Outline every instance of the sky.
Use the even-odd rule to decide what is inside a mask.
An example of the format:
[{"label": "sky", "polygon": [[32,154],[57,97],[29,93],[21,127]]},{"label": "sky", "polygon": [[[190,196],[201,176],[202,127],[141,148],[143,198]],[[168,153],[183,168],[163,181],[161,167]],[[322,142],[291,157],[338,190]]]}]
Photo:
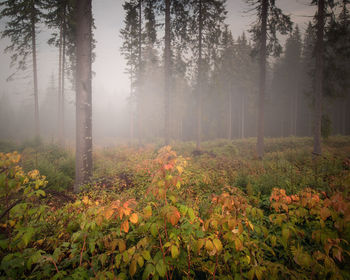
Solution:
[{"label": "sky", "polygon": [[[124,14],[122,7],[124,0],[93,0],[93,15],[95,19],[96,30],[94,30],[94,35],[97,42],[95,51],[96,53],[96,59],[93,65],[93,70],[95,74],[93,81],[94,95],[100,96],[105,95],[107,101],[114,96],[124,99],[128,96],[129,81],[125,71],[126,64],[120,53],[120,49],[122,42],[120,36],[120,30],[123,26]],[[14,68],[10,68],[10,54],[3,53],[4,48],[8,45],[9,41],[5,39],[0,39],[0,94],[7,93],[31,100],[31,79],[24,78],[30,74],[31,65],[26,72],[20,73],[14,81],[8,82],[6,80],[9,75],[14,72]],[[56,48],[50,47],[46,44],[50,32],[41,27],[41,31],[38,37],[38,67],[39,89],[39,98],[43,96],[47,88],[51,76],[56,75],[57,71],[58,52]],[[248,13],[249,7],[243,0],[227,0],[227,21],[232,31],[234,37],[239,36],[243,31],[248,29],[250,24],[254,21],[254,13]],[[310,6],[308,0],[277,0],[277,4],[286,14],[290,14],[294,22],[299,25],[302,31],[305,30],[306,23],[310,20],[315,11],[315,7]],[[0,24],[1,31],[4,26],[4,20]]]}]

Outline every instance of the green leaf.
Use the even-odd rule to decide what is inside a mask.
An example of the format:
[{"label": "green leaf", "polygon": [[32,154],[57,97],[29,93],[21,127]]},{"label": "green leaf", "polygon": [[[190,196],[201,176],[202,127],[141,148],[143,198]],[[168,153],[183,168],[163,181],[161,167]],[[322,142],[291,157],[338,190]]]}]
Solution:
[{"label": "green leaf", "polygon": [[143,252],[141,253],[143,257],[146,261],[149,261],[151,258],[150,252],[146,250],[145,251],[141,251]]},{"label": "green leaf", "polygon": [[22,241],[23,241],[25,248],[28,245],[32,238],[35,233],[35,232],[34,228],[29,227],[29,229],[28,227],[22,237]]},{"label": "green leaf", "polygon": [[223,247],[221,241],[218,239],[214,239],[213,242],[215,247],[218,253],[219,252],[223,249]]},{"label": "green leaf", "polygon": [[166,274],[166,267],[162,258],[157,264],[156,267],[156,269],[160,277],[164,277]]},{"label": "green leaf", "polygon": [[188,214],[191,222],[193,222],[195,220],[195,216],[194,212],[192,208],[189,208],[188,210]]},{"label": "green leaf", "polygon": [[150,228],[150,233],[151,231],[152,236],[156,238],[158,235],[158,231],[157,224],[153,223]]},{"label": "green leaf", "polygon": [[153,264],[149,263],[150,264],[147,264],[143,273],[142,278],[144,280],[149,279],[150,274],[151,275],[154,275],[155,271],[155,268]]},{"label": "green leaf", "polygon": [[172,245],[171,248],[171,254],[173,259],[174,257],[174,259],[178,257],[179,253],[179,250],[177,246],[176,245]]}]

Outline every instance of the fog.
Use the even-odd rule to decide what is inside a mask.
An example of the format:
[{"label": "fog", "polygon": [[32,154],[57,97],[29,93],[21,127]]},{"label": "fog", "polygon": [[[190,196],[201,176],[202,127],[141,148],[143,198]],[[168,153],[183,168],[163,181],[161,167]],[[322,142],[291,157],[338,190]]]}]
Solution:
[{"label": "fog", "polygon": [[[119,31],[124,27],[125,13],[122,0],[95,0],[93,4],[93,15],[96,27],[93,32],[96,42],[93,66],[93,142],[98,145],[108,145],[119,142],[134,141],[147,142],[162,138],[164,133],[164,101],[163,97],[164,85],[162,30],[157,33],[159,43],[152,49],[143,48],[142,55],[145,70],[138,88],[139,93],[137,103],[134,97],[130,98],[131,86],[127,63],[120,50],[123,42]],[[203,95],[202,136],[203,141],[221,138],[243,138],[256,136],[258,77],[258,62],[245,49],[240,54],[243,60],[235,59],[233,65],[234,78],[225,79],[224,62],[219,66],[211,63],[204,85]],[[279,58],[269,58],[267,80],[265,116],[266,136],[270,137],[301,136],[312,136],[312,119],[311,100],[307,93],[307,82],[310,78],[307,69],[288,69],[287,61],[282,60],[287,54],[283,52]],[[34,136],[33,97],[33,87],[31,77],[31,62],[29,58],[26,71],[16,71],[15,67],[11,67],[11,53],[0,54],[0,130],[2,139],[21,140],[29,139]],[[173,53],[173,62],[175,69],[171,80],[172,88],[170,99],[170,133],[173,140],[191,141],[195,139],[196,116],[195,111],[196,101],[195,60],[189,61],[192,54],[190,49],[177,57],[177,53]],[[37,57],[38,61],[39,104],[41,136],[48,141],[55,142],[57,137],[57,105],[58,53],[57,48],[46,44],[52,32],[42,22],[39,26]],[[255,19],[254,11],[243,1],[228,0],[226,6],[228,12],[225,21],[236,45],[238,39],[244,32],[246,37],[246,49],[252,48],[252,41],[248,30]],[[325,109],[332,124],[332,134],[349,134],[349,97],[344,92],[341,99],[335,98],[325,104]],[[276,2],[285,13],[291,15],[294,26],[299,25],[301,44],[303,44],[307,27],[315,12],[315,7],[308,5],[309,1],[299,1],[282,0]],[[73,145],[75,134],[75,92],[72,77],[67,75],[65,85],[65,111],[64,132],[66,145]],[[284,49],[289,35],[278,36]],[[9,43],[9,39],[3,38],[0,45],[2,51]],[[297,91],[295,99],[291,99],[291,87],[298,84],[293,90]],[[2,31],[7,18],[2,18],[0,27]],[[297,74],[305,75],[291,83]],[[220,55],[221,45],[215,52]],[[164,20],[159,15],[159,21]]]}]

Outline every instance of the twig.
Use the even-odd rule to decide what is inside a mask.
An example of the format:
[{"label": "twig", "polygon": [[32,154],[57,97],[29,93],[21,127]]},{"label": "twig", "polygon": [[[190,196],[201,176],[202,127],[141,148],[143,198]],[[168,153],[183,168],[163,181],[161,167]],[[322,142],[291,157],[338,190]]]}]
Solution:
[{"label": "twig", "polygon": [[85,247],[87,235],[85,233],[83,245],[80,256],[80,267],[82,265],[83,253],[85,249]]},{"label": "twig", "polygon": [[57,273],[59,273],[59,270],[56,264],[56,263],[52,257],[49,257],[43,256],[43,258],[51,262],[55,267]]},{"label": "twig", "polygon": [[216,261],[213,274],[213,280],[215,280],[216,271],[218,263],[218,254],[216,254]]}]

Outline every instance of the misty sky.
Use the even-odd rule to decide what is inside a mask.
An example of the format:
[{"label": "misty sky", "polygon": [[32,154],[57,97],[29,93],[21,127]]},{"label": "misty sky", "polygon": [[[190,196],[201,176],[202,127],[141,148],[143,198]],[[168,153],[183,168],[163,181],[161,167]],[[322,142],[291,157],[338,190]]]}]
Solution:
[{"label": "misty sky", "polygon": [[[97,40],[96,51],[96,60],[93,66],[93,70],[96,74],[93,81],[94,93],[93,91],[94,99],[103,95],[108,98],[115,96],[120,98],[124,98],[128,95],[129,85],[128,77],[124,74],[125,68],[125,62],[120,53],[121,39],[119,34],[123,24],[124,14],[122,7],[123,0],[94,0],[93,3],[93,15],[95,19],[96,30],[94,32],[95,39]],[[38,55],[39,87],[39,98],[43,96],[47,88],[51,74],[56,76],[58,57],[58,52],[56,48],[50,47],[46,44],[49,34],[49,32],[42,29],[39,35]],[[8,40],[1,39],[0,44],[1,53],[0,56],[0,95],[5,92],[13,94],[25,91],[28,92],[27,98],[31,101],[32,81],[24,78],[30,74],[31,66],[28,67],[28,72],[19,74],[17,79],[10,82],[6,82],[6,78],[15,70],[9,67],[10,63],[10,54],[4,54],[3,51],[8,44]],[[254,17],[252,13],[245,13],[249,10],[249,6],[241,0],[228,0],[227,5],[228,13],[226,22],[229,24],[235,38],[249,28],[249,24],[254,21]],[[310,16],[314,14],[315,8],[308,5],[310,1],[304,0],[278,0],[277,3],[286,13],[291,15],[293,21],[299,25],[303,32],[305,29],[305,23],[312,19]],[[3,29],[4,23],[2,20],[1,25],[1,29]],[[20,93],[22,99],[24,93]]]}]

